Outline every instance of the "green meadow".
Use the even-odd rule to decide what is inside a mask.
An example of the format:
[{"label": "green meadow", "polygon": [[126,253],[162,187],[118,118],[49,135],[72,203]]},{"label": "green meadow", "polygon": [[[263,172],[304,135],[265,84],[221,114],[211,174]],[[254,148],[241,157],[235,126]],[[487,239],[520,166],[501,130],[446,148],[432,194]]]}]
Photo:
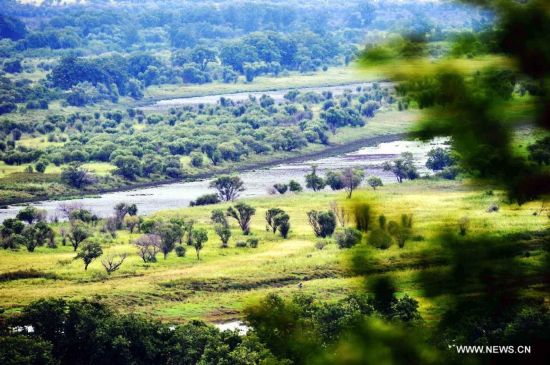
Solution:
[{"label": "green meadow", "polygon": [[[207,228],[209,239],[197,260],[193,247],[187,246],[186,257],[178,257],[172,252],[165,261],[160,254],[157,263],[143,263],[131,242],[140,235],[121,231],[104,245],[104,255],[127,253],[128,257],[120,270],[110,276],[106,275],[99,259],[93,262],[85,272],[82,261],[74,259],[75,254],[69,245],[52,249],[40,246],[33,254],[25,251],[3,251],[0,255],[0,307],[13,313],[28,303],[43,297],[56,297],[68,299],[96,299],[114,306],[123,312],[138,312],[170,322],[182,322],[194,319],[217,321],[240,318],[244,306],[272,291],[287,296],[301,291],[329,301],[338,299],[365,285],[364,279],[368,281],[384,273],[392,273],[397,283],[399,295],[408,294],[419,300],[421,314],[428,321],[436,319],[445,307],[446,297],[425,297],[417,282],[418,274],[435,274],[448,268],[439,260],[443,252],[436,233],[447,230],[458,235],[458,222],[463,217],[469,217],[468,235],[488,233],[499,236],[523,232],[537,232],[548,226],[548,218],[544,215],[533,215],[541,206],[541,202],[532,202],[524,205],[508,204],[505,195],[497,190],[489,190],[469,181],[418,180],[401,184],[391,184],[374,191],[362,188],[354,193],[353,201],[364,201],[371,205],[375,215],[383,214],[390,220],[398,220],[402,213],[413,214],[413,236],[401,250],[395,243],[387,250],[373,249],[364,242],[351,249],[339,249],[333,241],[317,239],[308,223],[306,212],[310,210],[328,210],[332,201],[345,206],[349,203],[341,193],[323,192],[268,197],[244,200],[257,209],[252,222],[252,235],[260,240],[258,248],[236,248],[235,243],[246,239],[233,221],[230,248],[222,249],[209,220],[211,209],[226,208],[229,204],[164,211],[156,215],[163,217],[183,217],[196,220],[196,226]],[[266,231],[265,211],[273,207],[283,208],[291,217],[291,232],[287,240]],[[531,252],[520,261],[535,273],[543,255],[541,248],[526,238],[525,250]],[[350,266],[355,254],[367,258],[366,277],[358,276]],[[499,212],[488,213],[487,208],[492,204],[499,204]],[[315,244],[322,240],[327,245],[321,249]],[[538,291],[535,286],[525,291]]]}]

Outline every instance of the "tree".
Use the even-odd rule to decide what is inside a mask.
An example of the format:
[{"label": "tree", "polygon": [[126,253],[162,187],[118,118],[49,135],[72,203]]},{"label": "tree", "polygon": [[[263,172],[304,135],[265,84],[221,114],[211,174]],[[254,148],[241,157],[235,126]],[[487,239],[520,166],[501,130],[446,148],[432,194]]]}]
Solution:
[{"label": "tree", "polygon": [[39,221],[44,220],[44,218],[45,212],[38,209],[34,207],[29,205],[24,208],[17,213],[16,218],[29,224],[33,224],[35,221]]},{"label": "tree", "polygon": [[243,182],[238,176],[234,176],[224,175],[226,176],[221,176],[211,182],[209,186],[216,189],[221,200],[224,201],[234,201],[239,195],[239,193],[245,190]]},{"label": "tree", "polygon": [[102,260],[102,265],[105,269],[108,275],[110,275],[114,272],[118,270],[126,259],[127,255],[128,254],[124,253],[120,255],[110,255],[106,257],[106,258]]},{"label": "tree", "polygon": [[454,160],[451,155],[449,151],[440,147],[432,149],[427,154],[428,158],[426,162],[426,167],[434,171],[440,171],[454,164]]},{"label": "tree", "polygon": [[68,237],[75,252],[77,250],[81,243],[91,236],[91,233],[88,228],[83,222],[79,221],[75,221],[71,223],[69,231]]},{"label": "tree", "polygon": [[135,229],[139,227],[140,219],[140,218],[136,216],[132,216],[128,214],[124,217],[123,222],[124,226],[127,228],[131,235],[133,233]]},{"label": "tree", "polygon": [[88,170],[81,167],[77,164],[71,164],[66,168],[62,170],[61,177],[62,181],[67,184],[75,188],[80,189],[92,184],[96,182],[95,178]]},{"label": "tree", "polygon": [[376,190],[377,187],[379,187],[383,186],[383,182],[382,181],[379,177],[375,176],[371,176],[367,178],[367,184],[373,188],[373,190]]},{"label": "tree", "polygon": [[273,220],[274,224],[277,228],[281,236],[285,239],[288,237],[288,234],[290,230],[290,218],[288,214],[284,212],[283,212],[276,215]]},{"label": "tree", "polygon": [[364,178],[364,171],[361,169],[356,169],[348,168],[343,171],[342,177],[342,181],[345,189],[348,194],[348,199],[352,197],[352,192],[359,186]]},{"label": "tree", "polygon": [[138,248],[138,254],[142,259],[144,263],[152,262],[156,262],[156,257],[157,253],[161,251],[162,242],[160,236],[156,234],[144,234],[134,241],[134,245]]},{"label": "tree", "polygon": [[193,152],[191,155],[191,165],[194,167],[199,168],[203,166],[203,154],[199,152]]},{"label": "tree", "polygon": [[162,252],[165,260],[167,257],[168,253],[172,251],[175,247],[175,245],[181,238],[183,234],[182,228],[178,225],[174,223],[168,222],[158,222],[155,228],[155,233],[160,237],[161,243],[160,248]]},{"label": "tree", "polygon": [[238,203],[233,207],[229,207],[227,211],[227,215],[237,220],[238,223],[244,235],[248,235],[250,232],[250,224],[252,216],[254,215],[256,210],[248,204],[240,202],[242,203]]},{"label": "tree", "polygon": [[119,154],[111,163],[117,167],[113,173],[121,176],[129,180],[133,180],[142,173],[142,169],[140,161],[137,157],[133,156],[124,155],[120,156]]},{"label": "tree", "polygon": [[280,183],[276,183],[278,184],[274,184],[273,187],[278,193],[282,195],[286,193],[288,189],[288,185],[286,184]]},{"label": "tree", "polygon": [[46,169],[50,162],[44,159],[40,159],[35,165],[35,170],[39,173],[45,173]]},{"label": "tree", "polygon": [[342,173],[341,173],[337,171],[330,171],[326,173],[325,181],[327,185],[329,185],[332,190],[340,190],[344,188],[344,184],[343,177]]},{"label": "tree", "polygon": [[384,163],[383,167],[384,171],[391,171],[395,175],[398,182],[402,183],[404,179],[408,179],[412,180],[418,178],[418,174],[413,162],[413,154],[409,152],[405,152],[400,155],[400,157],[390,162]]},{"label": "tree", "polygon": [[529,159],[535,162],[540,165],[550,165],[550,137],[546,137],[542,139],[537,141],[533,144],[528,146],[527,148],[529,152]]},{"label": "tree", "polygon": [[306,187],[313,190],[315,192],[316,192],[323,189],[326,185],[325,181],[321,177],[317,175],[316,170],[317,172],[317,166],[313,165],[311,167],[312,171],[308,174],[305,177],[306,183]]},{"label": "tree", "polygon": [[224,211],[220,209],[212,210],[211,220],[214,224],[214,228],[215,232],[220,238],[222,244],[221,245],[222,248],[227,248],[229,240],[231,236],[231,231]]},{"label": "tree", "polygon": [[313,229],[315,236],[325,238],[332,235],[336,227],[336,217],[333,212],[321,212],[313,210],[307,213],[309,223]]},{"label": "tree", "polygon": [[266,211],[265,217],[267,225],[266,230],[271,230],[274,234],[278,228],[275,222],[275,218],[278,214],[285,213],[283,209],[277,208],[271,208]]},{"label": "tree", "polygon": [[210,48],[202,46],[196,46],[191,52],[190,56],[192,61],[199,65],[201,71],[205,71],[207,66],[209,62],[216,62],[216,51]]},{"label": "tree", "polygon": [[194,229],[192,233],[192,245],[195,249],[196,250],[197,260],[200,260],[200,252],[203,248],[205,243],[208,241],[208,237],[207,232],[204,228],[197,228],[199,229]]},{"label": "tree", "polygon": [[297,193],[302,191],[303,189],[301,185],[296,181],[295,180],[291,180],[288,185],[291,192],[293,192]]},{"label": "tree", "polygon": [[102,248],[99,243],[95,242],[87,242],[82,245],[80,250],[75,259],[82,259],[84,263],[86,271],[90,263],[103,254]]}]

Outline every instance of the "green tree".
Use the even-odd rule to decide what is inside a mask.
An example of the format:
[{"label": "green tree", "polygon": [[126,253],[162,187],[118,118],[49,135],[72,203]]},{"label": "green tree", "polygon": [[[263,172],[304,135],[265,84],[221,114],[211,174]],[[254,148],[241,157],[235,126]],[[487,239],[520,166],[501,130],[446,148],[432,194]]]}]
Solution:
[{"label": "green tree", "polygon": [[321,212],[313,210],[307,213],[309,223],[313,229],[315,236],[325,238],[332,235],[336,227],[336,215],[332,212]]},{"label": "green tree", "polygon": [[312,171],[308,174],[305,177],[306,183],[306,187],[316,192],[323,189],[326,185],[326,184],[323,178],[317,175],[317,166],[313,165],[314,166],[311,166]]},{"label": "green tree", "polygon": [[390,162],[384,163],[383,167],[384,171],[391,171],[395,175],[398,182],[402,183],[404,179],[408,179],[412,180],[418,178],[418,174],[413,162],[413,154],[409,152],[405,152],[400,155],[400,157]]},{"label": "green tree", "polygon": [[183,234],[182,228],[178,225],[174,223],[170,222],[163,222],[161,221],[156,224],[154,231],[160,238],[161,242],[160,249],[163,254],[165,260],[168,254],[174,249],[177,242],[179,242]]},{"label": "green tree", "polygon": [[233,176],[225,175],[219,177],[211,182],[209,186],[217,190],[219,196],[222,201],[233,201],[239,196],[240,192],[245,190],[243,181],[237,176]]},{"label": "green tree", "polygon": [[364,178],[364,172],[362,169],[358,169],[346,168],[342,174],[342,181],[345,189],[348,194],[347,199],[351,198],[353,191],[359,187],[361,183]]},{"label": "green tree", "polygon": [[284,213],[284,210],[283,210],[279,208],[271,208],[266,211],[265,217],[267,225],[266,230],[270,230],[274,233],[276,232],[278,227],[277,226],[275,222],[275,217],[279,214]]},{"label": "green tree", "polygon": [[373,190],[376,190],[377,187],[379,187],[383,186],[383,182],[382,181],[379,177],[375,176],[371,176],[367,178],[367,182],[369,186],[373,188]]},{"label": "green tree", "polygon": [[82,259],[84,263],[86,271],[90,263],[103,254],[102,248],[99,243],[95,242],[85,242],[82,246],[75,259]]},{"label": "green tree", "polygon": [[197,257],[197,260],[200,260],[200,252],[204,247],[204,243],[208,242],[208,238],[207,231],[203,228],[197,228],[199,229],[194,229],[192,233],[192,245],[195,249]]},{"label": "green tree", "polygon": [[72,221],[68,234],[68,238],[75,252],[78,249],[81,243],[87,239],[92,234],[88,228],[83,222],[79,221]]},{"label": "green tree", "polygon": [[61,177],[62,181],[68,185],[80,189],[95,183],[96,179],[88,170],[81,167],[77,164],[71,164],[66,168],[62,170]]},{"label": "green tree", "polygon": [[245,203],[240,202],[233,207],[229,207],[227,211],[227,215],[235,219],[238,223],[244,235],[248,235],[250,232],[250,225],[252,217],[255,214],[256,210],[255,208]]},{"label": "green tree", "polygon": [[45,213],[42,211],[32,206],[28,205],[17,213],[16,218],[29,224],[32,224],[37,221],[43,220],[45,217],[44,218]]}]

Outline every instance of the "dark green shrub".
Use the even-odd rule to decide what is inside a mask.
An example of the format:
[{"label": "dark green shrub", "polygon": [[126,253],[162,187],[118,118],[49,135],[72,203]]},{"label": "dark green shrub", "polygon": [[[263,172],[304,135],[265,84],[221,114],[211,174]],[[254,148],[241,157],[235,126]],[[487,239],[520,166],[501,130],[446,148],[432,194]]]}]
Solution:
[{"label": "dark green shrub", "polygon": [[345,229],[340,229],[335,232],[334,237],[337,243],[339,248],[343,249],[344,248],[350,248],[357,244],[361,241],[362,235],[361,231],[353,228],[343,228]]}]

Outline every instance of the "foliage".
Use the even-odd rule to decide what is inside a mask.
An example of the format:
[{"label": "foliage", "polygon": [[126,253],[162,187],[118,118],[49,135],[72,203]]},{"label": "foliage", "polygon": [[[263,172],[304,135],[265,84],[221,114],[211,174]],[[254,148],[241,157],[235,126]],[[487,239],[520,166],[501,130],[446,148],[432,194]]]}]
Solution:
[{"label": "foliage", "polygon": [[234,206],[228,208],[227,213],[228,216],[234,218],[238,223],[244,235],[248,235],[250,232],[250,223],[253,215],[255,214],[256,210],[255,208],[245,203],[240,202]]},{"label": "foliage", "polygon": [[315,192],[323,189],[327,185],[326,184],[325,180],[321,177],[317,175],[317,166],[313,165],[312,167],[311,165],[311,172],[305,176],[306,183],[306,187],[313,190]]},{"label": "foliage", "polygon": [[408,179],[412,180],[418,178],[418,174],[413,162],[413,155],[408,152],[404,152],[396,159],[391,162],[384,163],[383,168],[386,171],[391,171],[395,175],[398,182],[402,183],[404,179]]},{"label": "foliage", "polygon": [[239,193],[245,190],[244,185],[240,177],[236,176],[231,176],[225,175],[217,178],[210,183],[210,188],[215,188],[218,192],[219,198],[223,201],[234,201],[239,195]]},{"label": "foliage", "polygon": [[85,271],[87,269],[90,263],[103,254],[103,251],[100,244],[96,242],[85,242],[81,247],[75,259],[83,259]]},{"label": "foliage", "polygon": [[332,211],[325,212],[321,212],[313,210],[308,212],[307,211],[308,220],[310,225],[313,229],[315,236],[324,238],[332,235],[336,227],[336,217]]},{"label": "foliage", "polygon": [[343,249],[344,248],[350,248],[357,244],[361,241],[362,237],[362,233],[358,230],[353,228],[344,228],[336,230],[334,234],[334,238],[337,243],[339,248]]},{"label": "foliage", "polygon": [[375,176],[369,176],[367,179],[367,184],[374,189],[375,191],[377,187],[379,187],[383,186],[383,182],[382,181],[379,177]]}]

